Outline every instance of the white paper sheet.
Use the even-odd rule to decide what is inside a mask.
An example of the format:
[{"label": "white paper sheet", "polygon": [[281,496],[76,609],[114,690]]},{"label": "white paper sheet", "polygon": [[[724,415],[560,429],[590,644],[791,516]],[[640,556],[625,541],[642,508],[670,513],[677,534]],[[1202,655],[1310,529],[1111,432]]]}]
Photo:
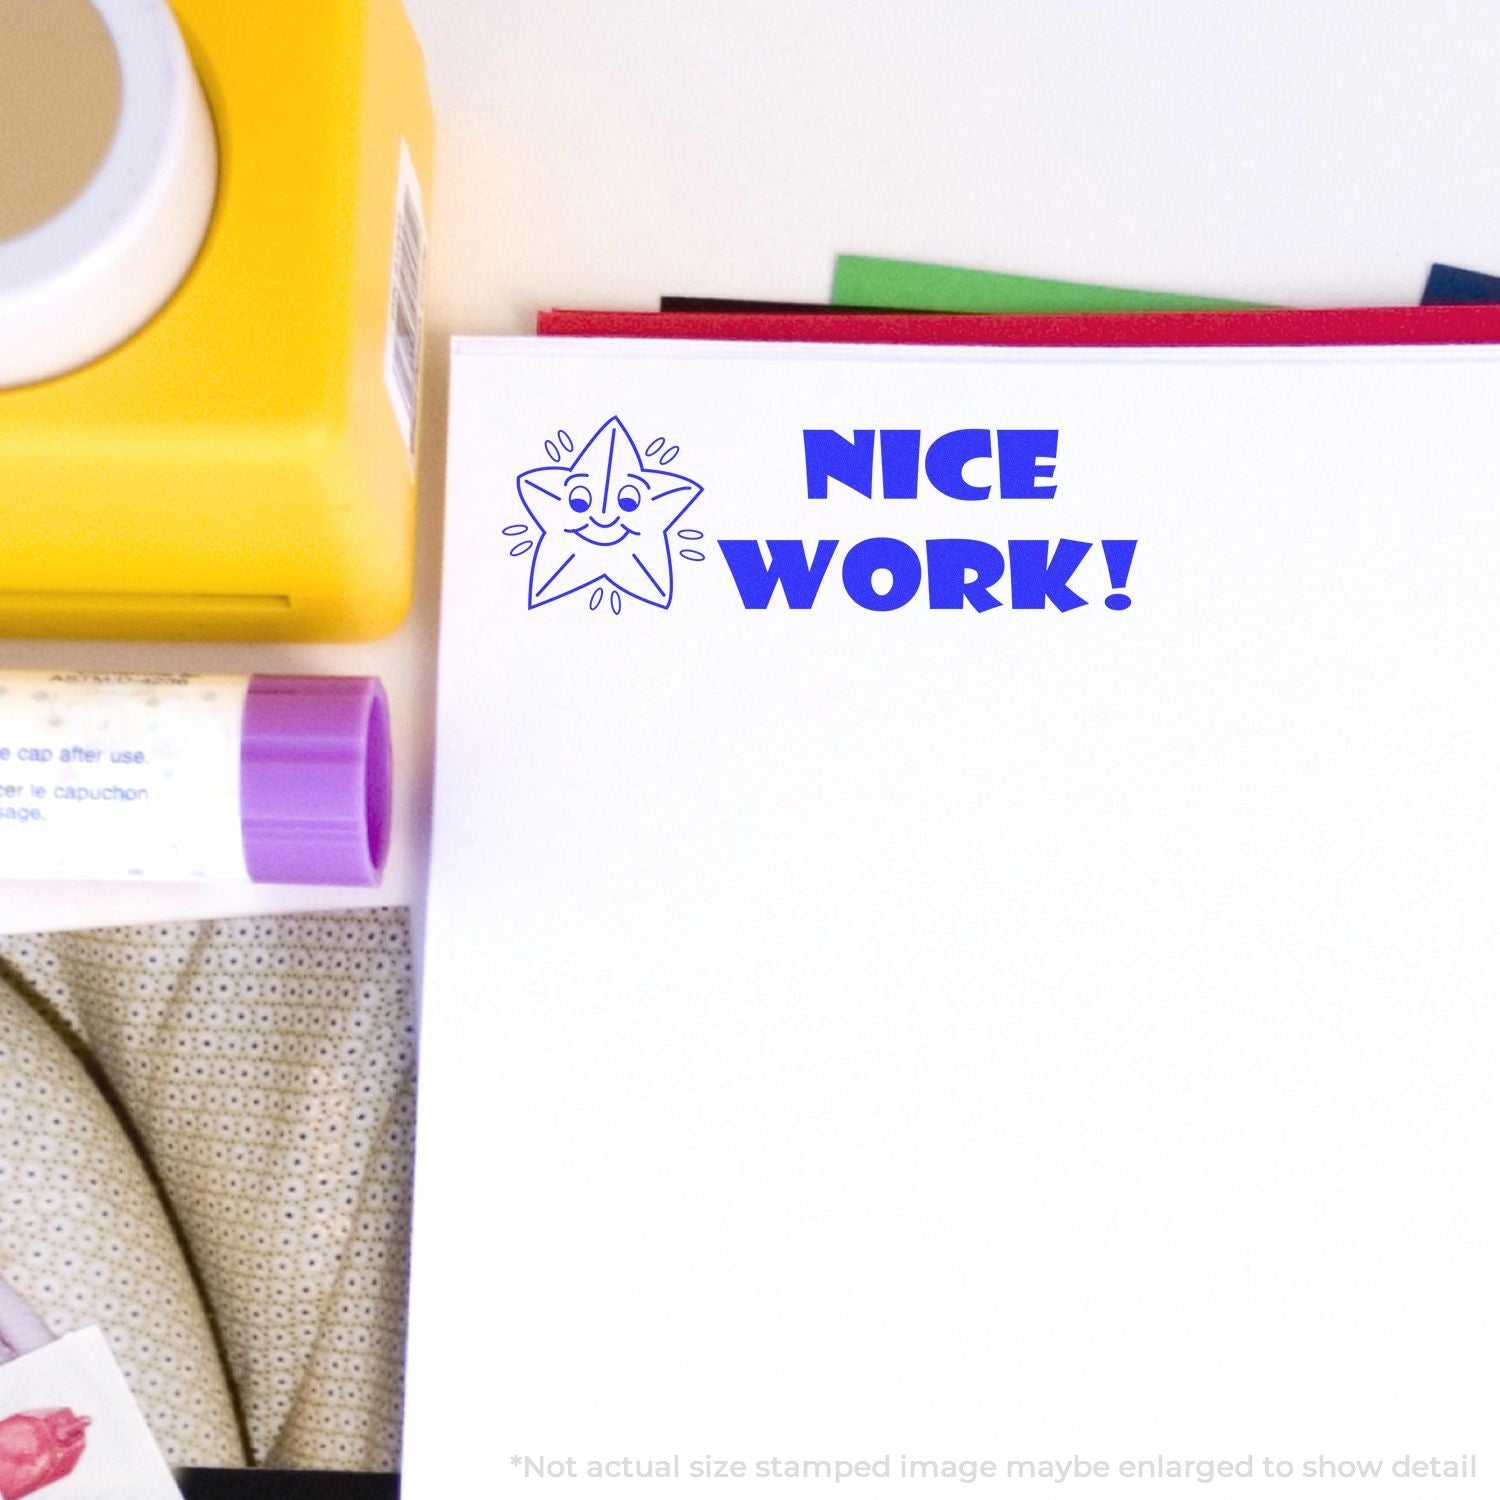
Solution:
[{"label": "white paper sheet", "polygon": [[180,1494],[100,1329],[87,1327],[0,1367],[0,1494],[7,1499],[38,1494],[63,1500],[180,1500]]},{"label": "white paper sheet", "polygon": [[[482,1430],[492,1493],[634,1493],[639,1472],[673,1493],[879,1493],[1082,1486],[1095,1495],[1160,1495],[1213,1484],[1289,1496],[1386,1494],[1404,1478],[1463,1477],[1412,1464],[1496,1463],[1496,898],[1500,355],[1488,350],[950,351],[472,340],[454,355],[433,867],[427,929],[405,1494],[435,1500],[472,1484]],[[1054,498],[889,498],[808,484],[805,431],[922,433],[1056,431]],[[747,608],[728,555],[767,542],[839,544],[811,608]],[[933,608],[959,585],[931,578],[931,541],[997,548],[1007,567],[988,610]],[[849,597],[888,582],[847,555],[865,541],[923,576],[904,608],[866,609]],[[1078,569],[1037,609],[1036,544],[1089,543]],[[1111,579],[1104,542],[1137,542],[1127,575]],[[996,460],[978,457],[963,479],[995,485]],[[607,548],[573,531],[635,531]]]}]

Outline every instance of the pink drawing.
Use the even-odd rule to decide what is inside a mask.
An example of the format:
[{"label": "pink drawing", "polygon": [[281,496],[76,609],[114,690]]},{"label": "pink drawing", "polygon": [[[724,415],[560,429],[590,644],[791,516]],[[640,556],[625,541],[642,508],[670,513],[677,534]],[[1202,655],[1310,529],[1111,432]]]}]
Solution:
[{"label": "pink drawing", "polygon": [[70,1475],[83,1455],[86,1443],[85,1432],[91,1420],[66,1408],[18,1413],[0,1421],[0,1500],[20,1500]]}]

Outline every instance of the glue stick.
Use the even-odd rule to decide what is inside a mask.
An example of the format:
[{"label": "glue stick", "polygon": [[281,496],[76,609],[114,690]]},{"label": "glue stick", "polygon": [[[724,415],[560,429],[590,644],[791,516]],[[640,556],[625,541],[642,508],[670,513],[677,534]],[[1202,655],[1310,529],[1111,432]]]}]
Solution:
[{"label": "glue stick", "polygon": [[388,851],[392,781],[389,715],[383,687],[376,679],[23,671],[0,671],[0,878],[145,881],[250,880],[258,883],[377,886]]}]

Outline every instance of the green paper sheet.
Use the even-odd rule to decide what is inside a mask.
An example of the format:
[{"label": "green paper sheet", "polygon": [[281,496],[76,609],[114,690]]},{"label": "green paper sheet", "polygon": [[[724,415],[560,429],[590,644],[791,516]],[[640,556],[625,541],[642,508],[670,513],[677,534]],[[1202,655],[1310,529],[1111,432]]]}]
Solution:
[{"label": "green paper sheet", "polygon": [[1134,290],[864,256],[844,255],[837,259],[832,301],[834,305],[946,312],[999,313],[1087,313],[1156,310],[1237,310],[1266,305],[1208,297]]}]

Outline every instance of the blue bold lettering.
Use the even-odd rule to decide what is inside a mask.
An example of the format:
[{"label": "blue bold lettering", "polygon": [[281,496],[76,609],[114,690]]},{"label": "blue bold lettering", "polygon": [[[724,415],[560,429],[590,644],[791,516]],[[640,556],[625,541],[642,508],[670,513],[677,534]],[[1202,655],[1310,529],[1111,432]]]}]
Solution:
[{"label": "blue bold lettering", "polygon": [[765,542],[769,560],[762,557],[760,542],[752,540],[721,540],[718,544],[733,577],[745,607],[749,609],[767,609],[780,584],[789,608],[811,609],[838,545],[834,540],[819,541],[813,558],[809,561],[802,540],[776,539]]},{"label": "blue bold lettering", "polygon": [[828,497],[828,483],[831,477],[869,498],[873,494],[875,430],[857,429],[851,441],[832,429],[804,430],[804,450],[808,499],[824,499]]},{"label": "blue bold lettering", "polygon": [[996,435],[1002,499],[1053,498],[1057,491],[1056,485],[1038,485],[1037,479],[1053,477],[1056,463],[1044,464],[1043,459],[1056,460],[1058,445],[1058,430],[1000,430]]},{"label": "blue bold lettering", "polygon": [[1106,607],[1113,611],[1122,611],[1131,607],[1132,599],[1124,591],[1127,586],[1138,542],[1134,540],[1101,540],[1100,545],[1105,557],[1112,587],[1117,590],[1105,598]]},{"label": "blue bold lettering", "polygon": [[[908,545],[894,538],[878,537],[865,540],[852,547],[846,555],[842,572],[845,589],[853,601],[869,611],[888,611],[901,608],[914,597],[921,585],[922,567],[918,554]],[[875,590],[874,575],[883,571],[889,572],[891,579],[890,587],[882,592]]]},{"label": "blue bold lettering", "polygon": [[966,602],[982,613],[1000,606],[1002,602],[991,594],[990,588],[999,582],[1005,571],[1005,557],[1000,548],[976,539],[931,539],[926,543],[930,608],[962,610]]},{"label": "blue bold lettering", "polygon": [[1092,547],[1092,543],[1061,539],[1049,559],[1049,543],[1043,540],[1010,541],[1008,545],[1011,576],[1011,600],[1014,609],[1044,609],[1049,601],[1063,613],[1088,603],[1069,586],[1071,578]]},{"label": "blue bold lettering", "polygon": [[970,461],[991,456],[991,435],[987,429],[970,428],[948,432],[935,439],[929,448],[926,460],[926,473],[931,482],[943,495],[960,500],[983,500],[990,496],[991,486],[973,486],[964,479],[964,468]]},{"label": "blue bold lettering", "polygon": [[881,429],[880,436],[882,495],[890,499],[914,499],[918,494],[921,434],[919,430],[903,429]]}]

